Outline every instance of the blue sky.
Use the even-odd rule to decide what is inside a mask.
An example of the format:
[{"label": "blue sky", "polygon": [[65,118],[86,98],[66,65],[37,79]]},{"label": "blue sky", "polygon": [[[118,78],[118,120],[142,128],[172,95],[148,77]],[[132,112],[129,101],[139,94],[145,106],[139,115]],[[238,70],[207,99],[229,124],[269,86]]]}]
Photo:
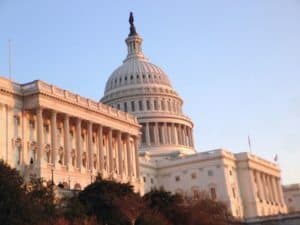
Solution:
[{"label": "blue sky", "polygon": [[248,151],[248,134],[250,135],[253,152],[271,161],[277,153],[284,183],[300,182],[300,166],[298,161],[300,157],[300,22],[300,0],[282,1],[278,0],[250,1],[190,1],[165,0],[161,1],[146,1],[53,0],[29,0],[25,1],[9,0],[0,0],[0,74],[8,77],[8,39],[12,40],[12,79],[18,82],[28,82],[35,79],[39,79],[96,100],[102,97],[106,80],[115,68],[120,65],[126,54],[125,39],[129,32],[128,15],[130,11],[134,12],[137,31],[144,38],[143,49],[146,56],[155,64],[161,67],[169,76],[174,87],[184,100],[184,112],[191,117],[195,126],[194,133],[198,152],[223,147],[235,152]]}]

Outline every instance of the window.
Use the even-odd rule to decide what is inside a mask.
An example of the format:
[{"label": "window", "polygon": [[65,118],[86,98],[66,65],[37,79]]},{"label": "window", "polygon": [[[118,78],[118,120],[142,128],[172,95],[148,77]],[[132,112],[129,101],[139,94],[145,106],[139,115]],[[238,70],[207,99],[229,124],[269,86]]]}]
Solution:
[{"label": "window", "polygon": [[175,179],[176,182],[179,182],[180,180],[180,176],[176,176]]},{"label": "window", "polygon": [[150,101],[148,99],[146,102],[147,106],[147,110],[150,110],[151,109],[150,105]]},{"label": "window", "polygon": [[120,110],[120,104],[117,104],[117,109]]},{"label": "window", "polygon": [[233,198],[236,198],[235,188],[233,186],[232,189]]},{"label": "window", "polygon": [[157,100],[154,100],[154,109],[157,110],[158,110],[158,105]]},{"label": "window", "polygon": [[142,111],[143,111],[143,103],[141,99],[139,102],[139,110]]},{"label": "window", "polygon": [[153,178],[151,178],[151,184],[155,183],[154,182]]},{"label": "window", "polygon": [[146,177],[144,175],[143,180],[143,182],[146,183]]},{"label": "window", "polygon": [[165,104],[164,100],[161,100],[161,107],[162,111],[165,111]]},{"label": "window", "polygon": [[127,112],[128,111],[127,106],[127,102],[124,102],[124,111]]},{"label": "window", "polygon": [[210,192],[211,198],[212,200],[216,200],[217,196],[216,195],[216,190],[213,186],[211,189],[210,187]]},{"label": "window", "polygon": [[134,112],[135,110],[135,102],[133,101],[131,101],[131,111]]},{"label": "window", "polygon": [[229,175],[232,176],[232,170],[229,170]]},{"label": "window", "polygon": [[196,179],[197,175],[196,177],[196,173],[192,173],[191,176],[192,179]]},{"label": "window", "polygon": [[208,176],[213,176],[213,171],[212,170],[208,170]]}]

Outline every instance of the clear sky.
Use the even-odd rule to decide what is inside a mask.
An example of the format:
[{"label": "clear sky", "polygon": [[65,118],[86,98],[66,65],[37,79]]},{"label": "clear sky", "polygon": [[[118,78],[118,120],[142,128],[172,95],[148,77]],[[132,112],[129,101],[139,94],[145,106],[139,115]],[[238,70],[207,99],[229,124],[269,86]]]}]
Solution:
[{"label": "clear sky", "polygon": [[184,100],[184,112],[191,117],[195,126],[194,133],[198,152],[221,147],[226,148],[234,152],[248,151],[248,133],[251,140],[253,153],[272,161],[275,153],[282,168],[283,183],[300,182],[300,4],[300,0],[206,1],[146,0],[142,1],[60,0],[0,0],[0,75],[8,77],[8,39],[12,40],[12,79],[21,83],[39,79],[98,101],[102,97],[106,80],[115,68],[120,65],[126,54],[125,39],[129,33],[128,16],[130,10],[134,12],[137,31],[144,39],[143,48],[145,55],[155,64],[161,67],[169,76],[174,87]]}]

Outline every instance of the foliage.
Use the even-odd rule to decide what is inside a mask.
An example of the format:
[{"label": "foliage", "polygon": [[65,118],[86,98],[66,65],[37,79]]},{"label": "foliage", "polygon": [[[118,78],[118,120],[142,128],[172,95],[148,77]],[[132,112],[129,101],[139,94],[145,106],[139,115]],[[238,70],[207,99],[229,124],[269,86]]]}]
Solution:
[{"label": "foliage", "polygon": [[55,201],[53,189],[53,185],[45,182],[41,179],[35,178],[31,178],[30,183],[24,183],[23,179],[16,170],[11,168],[1,160],[0,163],[0,224],[5,225],[112,225],[213,225],[224,225],[232,222],[232,218],[229,214],[224,204],[210,199],[204,195],[191,201],[185,200],[180,196],[164,190],[152,190],[143,197],[133,191],[133,187],[128,183],[124,184],[116,182],[112,180],[104,180],[100,177],[93,183],[77,194],[65,198],[60,201]]},{"label": "foliage", "polygon": [[135,192],[134,194],[133,187],[128,183],[124,184],[115,182],[111,180],[105,180],[98,178],[95,182],[86,187],[83,191],[79,193],[79,200],[84,206],[88,215],[91,216],[95,215],[98,221],[100,221],[104,224],[128,224],[132,219],[133,214],[131,210],[125,210],[124,206],[128,207],[128,204],[125,203],[130,201],[132,205],[135,206],[135,200],[138,201],[139,197]]}]

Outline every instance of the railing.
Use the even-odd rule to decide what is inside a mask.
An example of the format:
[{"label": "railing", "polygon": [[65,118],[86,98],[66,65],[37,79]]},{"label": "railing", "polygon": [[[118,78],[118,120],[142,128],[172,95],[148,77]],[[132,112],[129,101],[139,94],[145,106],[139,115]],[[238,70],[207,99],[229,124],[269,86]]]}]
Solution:
[{"label": "railing", "polygon": [[118,110],[110,107],[99,102],[94,101],[90,99],[83,97],[71,92],[46,83],[42,81],[38,80],[23,84],[19,84],[11,81],[3,77],[0,77],[0,88],[7,91],[15,94],[22,95],[30,94],[40,92],[52,96],[61,98],[61,99],[77,105],[85,107],[91,110],[97,111],[97,112],[106,114],[106,115],[111,117],[115,117],[122,120],[133,123],[137,123],[137,120],[135,116]]}]

